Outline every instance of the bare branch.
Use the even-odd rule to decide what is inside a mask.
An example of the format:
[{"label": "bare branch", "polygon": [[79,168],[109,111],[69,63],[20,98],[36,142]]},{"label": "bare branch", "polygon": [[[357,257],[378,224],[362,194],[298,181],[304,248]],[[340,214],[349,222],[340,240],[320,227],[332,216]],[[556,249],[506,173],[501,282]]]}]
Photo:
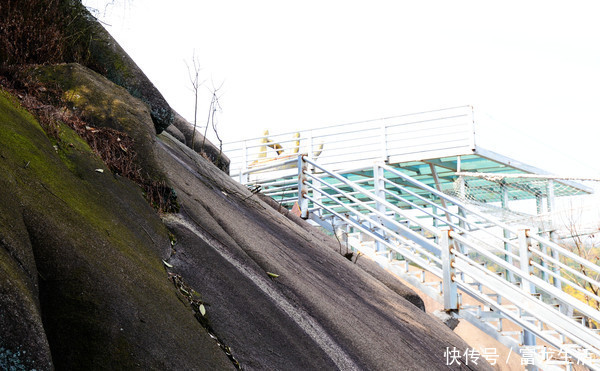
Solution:
[{"label": "bare branch", "polygon": [[185,61],[190,81],[194,95],[194,120],[193,124],[194,126],[192,138],[191,148],[194,149],[196,128],[197,128],[197,119],[198,97],[199,89],[204,83],[204,81],[200,82],[199,76],[201,69],[199,61],[196,56],[194,49],[192,59],[192,68],[190,68],[189,64]]}]

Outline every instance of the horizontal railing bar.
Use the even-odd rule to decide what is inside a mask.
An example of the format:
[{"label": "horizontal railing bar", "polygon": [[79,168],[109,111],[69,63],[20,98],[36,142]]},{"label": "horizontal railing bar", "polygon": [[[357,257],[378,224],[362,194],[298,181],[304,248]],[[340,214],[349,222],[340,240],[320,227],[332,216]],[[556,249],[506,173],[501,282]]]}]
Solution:
[{"label": "horizontal railing bar", "polygon": [[455,175],[460,176],[465,176],[481,178],[504,178],[502,179],[511,178],[523,178],[527,179],[531,178],[536,179],[562,180],[585,181],[600,181],[600,178],[596,177],[581,177],[561,176],[553,175],[533,174],[529,174],[525,173],[521,174],[484,173],[476,172],[456,172]]},{"label": "horizontal railing bar", "polygon": [[544,246],[546,246],[553,250],[559,251],[562,255],[567,257],[582,265],[583,265],[592,270],[600,274],[600,266],[596,265],[585,259],[571,252],[557,244],[553,242],[539,236],[535,235],[531,235],[530,238],[540,243]]},{"label": "horizontal railing bar", "polygon": [[[346,163],[348,161],[342,160],[344,159],[333,161],[331,159],[328,161],[321,159],[320,160],[324,165],[328,165],[328,166]],[[366,163],[375,161],[380,159],[380,156],[374,156],[372,157],[363,158],[359,161]]]},{"label": "horizontal railing bar", "polygon": [[600,283],[592,278],[587,276],[563,263],[549,255],[548,255],[541,251],[536,249],[532,249],[531,252],[539,256],[544,260],[550,261],[552,263],[558,266],[572,274],[573,274],[581,279],[586,281],[591,284],[600,288]]},{"label": "horizontal railing bar", "polygon": [[406,181],[412,183],[421,188],[447,201],[451,202],[461,208],[483,219],[494,223],[498,226],[514,234],[514,235],[518,235],[518,231],[506,224],[501,222],[467,206],[467,205],[460,202],[451,198],[445,194],[423,183],[417,181],[411,178],[391,167],[387,165],[381,165],[381,167],[397,175],[402,178]]},{"label": "horizontal railing bar", "polygon": [[574,288],[583,293],[592,297],[592,298],[600,303],[600,296],[595,295],[594,293],[581,286],[575,282],[567,279],[561,275],[557,274],[554,272],[533,261],[530,263],[535,267],[547,274],[561,281],[567,285]]},{"label": "horizontal railing bar", "polygon": [[[299,132],[303,138],[307,138],[301,134],[305,133],[309,133],[319,131],[325,131],[329,129],[335,129],[340,127],[363,124],[381,121],[387,121],[400,118],[420,115],[453,110],[471,108],[471,106],[465,105],[434,110],[393,116],[369,120],[353,122],[331,125],[315,129],[304,130]],[[233,144],[237,143],[241,143],[249,141],[260,140],[264,138],[264,136],[259,136],[253,138],[245,139],[224,143],[224,146]],[[273,135],[274,138],[281,136],[288,136],[296,134],[298,131],[293,132],[289,132],[278,134]],[[465,113],[463,116],[467,116]]]},{"label": "horizontal railing bar", "polygon": [[[328,208],[324,205],[319,204],[319,202],[311,197],[309,196],[305,196],[310,200],[316,204],[318,204],[323,208],[329,210],[330,212],[341,220],[343,220],[350,224],[359,229],[372,238],[385,245],[389,248],[401,254],[414,255],[413,253],[407,252],[398,251],[396,247],[388,241],[387,241],[359,223],[357,223],[351,219]],[[413,256],[415,262],[422,260],[421,264],[426,265],[421,267],[426,269],[439,276],[441,276],[441,269],[427,264],[427,261],[421,259],[417,257]],[[407,244],[411,241],[406,241]]]},{"label": "horizontal railing bar", "polygon": [[288,195],[292,196],[293,194],[297,199],[297,192],[293,191],[288,191],[284,189],[270,189],[266,192],[263,192],[263,194],[273,197],[273,198],[279,196],[284,195]]},{"label": "horizontal railing bar", "polygon": [[297,179],[283,179],[279,180],[277,179],[270,182],[262,182],[261,180],[260,184],[263,188],[268,187],[278,186],[287,185],[297,188]]},{"label": "horizontal railing bar", "polygon": [[[569,334],[568,337],[584,346],[591,351],[600,355],[600,350],[593,345],[598,339],[586,328],[558,311],[536,299],[534,299],[520,289],[506,285],[506,281],[499,278],[494,275],[489,274],[489,272],[467,257],[458,254],[456,263],[459,270],[472,277],[480,282],[484,282],[496,283],[485,287],[500,294],[504,297],[510,297],[512,303],[517,302],[521,304],[518,306],[528,312],[535,312],[543,318],[543,323],[551,323],[561,332],[565,334]],[[527,321],[522,320],[510,310],[505,310],[493,300],[486,300],[488,305],[495,308],[501,312],[512,321],[518,324],[523,328],[528,330],[558,349],[562,347],[562,343],[542,331],[536,326]],[[482,297],[483,294],[479,293],[468,285],[458,281],[461,290],[469,292],[471,296],[478,297]],[[529,304],[529,306],[524,306],[520,303]],[[576,327],[572,330],[567,330],[572,327]],[[535,308],[533,310],[528,307]],[[514,300],[517,298],[521,300]]]},{"label": "horizontal railing bar", "polygon": [[[459,125],[447,126],[440,127],[444,129],[453,129],[451,130],[443,130],[446,132],[442,132],[439,130],[434,134],[428,134],[426,137],[418,133],[419,131],[426,132],[438,129],[438,128],[433,127],[429,129],[426,128],[412,131],[409,133],[402,132],[390,133],[386,133],[386,139],[388,143],[397,145],[399,147],[412,146],[421,144],[440,143],[439,138],[445,138],[445,140],[440,142],[449,142],[461,140],[468,140],[465,135],[466,135],[464,128],[464,123]],[[406,135],[408,134],[416,134],[414,135]],[[398,136],[398,139],[393,138]]]},{"label": "horizontal railing bar", "polygon": [[[438,252],[439,248],[426,239],[414,232],[410,229],[390,218],[385,214],[380,212],[376,209],[367,205],[364,206],[373,213],[378,215],[403,231],[408,234],[413,241],[418,241],[426,245],[434,251]],[[378,228],[385,230],[389,233],[397,233],[382,225]],[[317,188],[312,187],[313,190],[317,190],[322,194],[327,195]],[[315,177],[311,178],[321,182],[321,179]],[[338,188],[334,188],[337,192],[342,193]],[[374,220],[370,221],[376,224],[379,223]],[[345,178],[339,177],[339,180],[343,180]],[[339,202],[343,205],[342,201],[333,200]],[[355,185],[354,185],[353,188],[360,187]],[[355,199],[354,202],[361,202]],[[349,198],[354,198],[354,196],[349,196]],[[310,174],[304,174],[310,177]],[[347,209],[352,210],[352,207]],[[378,200],[374,200],[378,202]]]}]

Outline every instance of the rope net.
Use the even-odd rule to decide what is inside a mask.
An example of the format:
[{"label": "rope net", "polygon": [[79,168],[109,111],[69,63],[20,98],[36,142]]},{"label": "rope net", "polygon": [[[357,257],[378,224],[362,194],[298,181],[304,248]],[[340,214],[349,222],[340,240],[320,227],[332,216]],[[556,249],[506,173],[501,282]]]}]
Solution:
[{"label": "rope net", "polygon": [[[508,224],[517,225],[526,225],[536,227],[540,230],[548,230],[557,228],[557,222],[573,215],[579,215],[585,212],[577,208],[589,208],[591,202],[581,202],[582,200],[590,198],[589,193],[583,190],[580,184],[573,183],[573,178],[545,176],[538,176],[531,174],[489,174],[463,173],[454,181],[452,189],[448,189],[445,193],[453,196]],[[600,185],[599,179],[579,179],[589,182],[593,182],[592,187]],[[571,196],[589,195],[585,197],[573,197]],[[572,201],[580,198],[580,202]]]}]

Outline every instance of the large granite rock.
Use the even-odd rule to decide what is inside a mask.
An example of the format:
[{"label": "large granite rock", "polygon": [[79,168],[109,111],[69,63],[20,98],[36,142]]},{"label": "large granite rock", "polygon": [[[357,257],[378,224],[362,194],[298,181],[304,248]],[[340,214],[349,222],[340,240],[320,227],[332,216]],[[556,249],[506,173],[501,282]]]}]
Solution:
[{"label": "large granite rock", "polygon": [[123,178],[115,177],[70,128],[62,126],[59,141],[50,141],[33,117],[19,107],[12,97],[0,92],[0,222],[0,369],[190,369],[231,368],[232,364],[192,315],[188,306],[179,300],[160,259],[168,257],[170,247],[168,233],[157,214],[144,199],[139,188]]}]

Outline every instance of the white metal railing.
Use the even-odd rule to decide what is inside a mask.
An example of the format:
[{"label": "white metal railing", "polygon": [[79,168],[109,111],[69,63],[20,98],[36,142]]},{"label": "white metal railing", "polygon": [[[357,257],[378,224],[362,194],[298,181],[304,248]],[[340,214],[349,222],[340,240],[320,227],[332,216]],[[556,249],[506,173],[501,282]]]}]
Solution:
[{"label": "white metal railing", "polygon": [[[295,158],[297,153],[307,154],[309,158],[334,170],[340,170],[342,165],[346,167],[362,167],[370,165],[375,161],[390,161],[395,162],[425,156],[429,158],[439,157],[446,153],[454,153],[458,150],[474,149],[473,111],[471,105],[417,113],[367,121],[336,125],[290,133],[258,137],[240,141],[225,143],[223,149],[230,159],[230,175],[239,178],[242,183],[255,179],[262,179],[263,172],[251,171],[257,168]],[[283,152],[279,154],[267,145],[280,144]]]},{"label": "white metal railing", "polygon": [[[569,294],[585,296],[592,301],[600,302],[600,297],[587,288],[600,289],[600,267],[580,257],[531,229],[516,229],[474,209],[460,201],[422,183],[383,163],[373,166],[373,176],[358,184],[305,156],[299,156],[298,163],[299,174],[296,192],[303,217],[323,221],[330,218],[332,226],[334,219],[367,236],[377,244],[378,253],[386,256],[390,262],[397,253],[441,279],[442,299],[446,310],[458,310],[466,319],[473,319],[478,316],[460,306],[459,291],[466,293],[493,311],[488,311],[486,316],[497,316],[499,328],[503,317],[516,324],[523,330],[521,338],[512,345],[535,345],[536,338],[551,346],[566,352],[572,359],[593,369],[600,369],[600,335],[585,323],[600,324],[600,311]],[[538,360],[540,366],[548,366],[548,361]],[[287,189],[279,192],[290,192],[291,184],[286,184]],[[589,274],[583,274],[578,268],[585,268]],[[573,314],[581,315],[580,319],[573,319]],[[312,166],[317,173],[308,171]]]}]

